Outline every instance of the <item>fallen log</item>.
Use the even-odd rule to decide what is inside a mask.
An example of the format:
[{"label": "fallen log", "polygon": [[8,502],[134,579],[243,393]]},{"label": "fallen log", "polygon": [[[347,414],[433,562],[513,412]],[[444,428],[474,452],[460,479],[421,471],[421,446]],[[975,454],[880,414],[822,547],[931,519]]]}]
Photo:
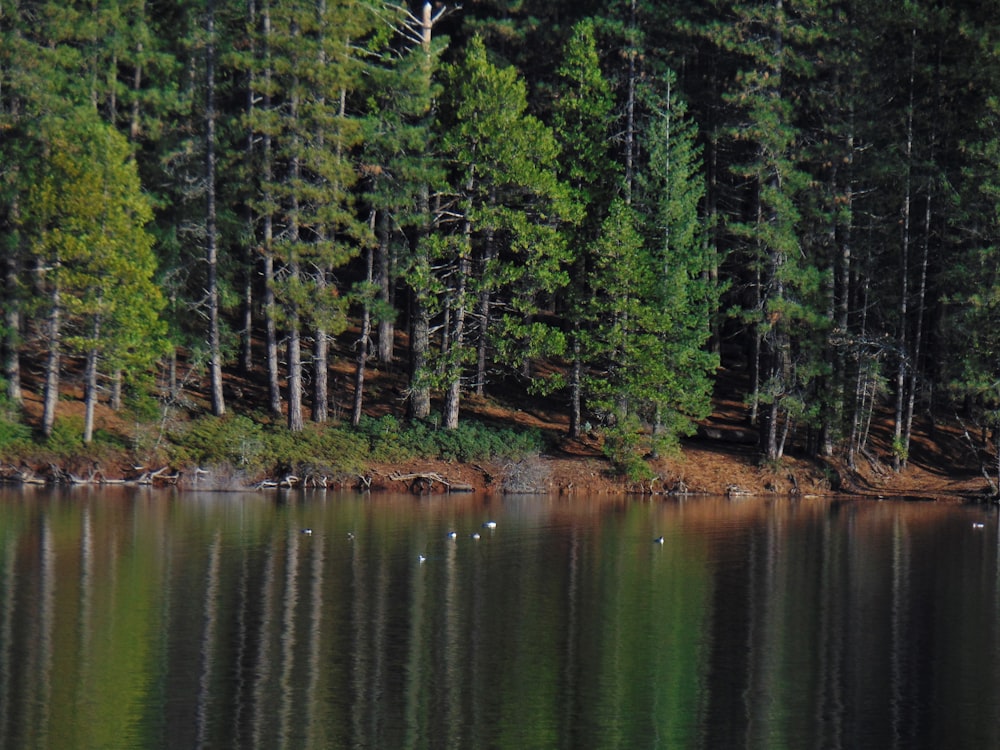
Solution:
[{"label": "fallen log", "polygon": [[430,494],[433,490],[434,484],[438,483],[445,487],[447,492],[471,492],[475,489],[467,483],[451,481],[435,472],[423,472],[402,474],[398,472],[394,472],[387,477],[393,481],[400,481],[407,485],[410,492],[417,494]]}]

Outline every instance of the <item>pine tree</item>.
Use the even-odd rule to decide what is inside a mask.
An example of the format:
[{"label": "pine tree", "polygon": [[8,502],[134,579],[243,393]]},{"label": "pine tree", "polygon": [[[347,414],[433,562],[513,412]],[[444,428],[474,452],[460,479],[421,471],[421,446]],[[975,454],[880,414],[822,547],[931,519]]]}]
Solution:
[{"label": "pine tree", "polygon": [[422,420],[430,414],[430,399],[427,372],[430,320],[437,295],[428,288],[427,234],[433,221],[429,195],[443,187],[444,175],[436,145],[437,135],[433,126],[435,97],[441,93],[435,75],[448,40],[434,36],[434,28],[448,12],[445,7],[435,12],[427,2],[419,17],[398,7],[390,20],[395,35],[379,66],[371,68],[370,116],[362,154],[363,194],[373,214],[377,242],[366,259],[369,272],[354,292],[361,305],[361,333],[359,337],[352,422],[358,424],[362,415],[365,369],[373,320],[378,330],[378,359],[385,367],[392,364],[395,322],[400,305],[395,304],[396,287],[403,281],[409,294],[411,376],[409,406],[411,416]]},{"label": "pine tree", "polygon": [[272,8],[262,47],[268,57],[264,74],[255,80],[271,99],[268,110],[258,112],[253,123],[270,140],[264,179],[261,184],[261,209],[272,226],[273,239],[264,243],[278,264],[273,285],[287,337],[288,427],[295,432],[303,428],[303,383],[302,336],[309,327],[321,337],[337,334],[347,323],[343,303],[326,284],[329,273],[355,255],[357,247],[369,241],[368,229],[353,211],[351,190],[356,179],[353,157],[362,132],[359,120],[344,108],[351,94],[361,89],[361,51],[374,19],[363,3],[320,5],[291,2]]},{"label": "pine tree", "polygon": [[54,423],[62,351],[85,358],[86,417],[83,440],[89,443],[93,434],[98,372],[102,361],[142,370],[163,352],[164,332],[158,314],[164,303],[158,289],[151,283],[155,267],[152,251],[152,236],[144,230],[153,213],[141,190],[135,165],[124,137],[96,120],[91,109],[82,107],[72,124],[58,117],[41,121],[39,162],[33,165],[36,180],[26,192],[20,227],[27,237],[39,271],[39,282],[47,292],[45,317],[49,322],[49,363],[44,401],[43,432],[50,435]]},{"label": "pine tree", "polygon": [[[539,344],[539,329],[521,324],[536,308],[538,292],[550,292],[565,284],[565,244],[557,228],[559,221],[572,215],[572,208],[555,172],[558,149],[552,134],[541,122],[527,113],[526,88],[512,68],[497,68],[489,62],[481,40],[473,39],[462,61],[451,68],[446,89],[451,106],[445,114],[444,150],[451,163],[455,221],[441,224],[437,250],[446,260],[456,280],[448,290],[450,329],[445,360],[445,427],[457,428],[463,366],[474,361],[483,337],[489,335],[495,292],[506,290],[504,301],[511,311],[499,320],[502,339],[519,338],[522,350]],[[467,324],[475,309],[478,339],[471,346]]]},{"label": "pine tree", "polygon": [[583,381],[583,336],[596,319],[589,304],[594,292],[592,273],[595,243],[621,175],[618,165],[612,157],[609,128],[614,103],[609,83],[601,71],[592,21],[585,20],[576,25],[563,53],[553,107],[554,130],[561,146],[561,177],[570,187],[583,215],[582,221],[565,227],[573,259],[570,284],[566,293],[567,316],[570,322],[570,437],[579,437],[582,421]]},{"label": "pine tree", "polygon": [[761,5],[734,4],[730,20],[715,22],[706,33],[718,45],[741,59],[740,70],[726,99],[734,118],[727,131],[743,155],[729,168],[745,185],[741,215],[727,224],[728,232],[743,258],[745,295],[742,318],[751,327],[753,347],[753,416],[761,416],[763,451],[770,460],[781,457],[785,439],[796,420],[814,420],[803,397],[806,387],[820,372],[823,364],[814,357],[816,346],[801,334],[822,335],[824,319],[816,305],[821,271],[805,256],[798,226],[802,216],[802,197],[810,178],[801,165],[802,137],[795,111],[793,88],[811,77],[810,51],[821,39],[823,2],[811,3],[790,13],[780,0]]}]

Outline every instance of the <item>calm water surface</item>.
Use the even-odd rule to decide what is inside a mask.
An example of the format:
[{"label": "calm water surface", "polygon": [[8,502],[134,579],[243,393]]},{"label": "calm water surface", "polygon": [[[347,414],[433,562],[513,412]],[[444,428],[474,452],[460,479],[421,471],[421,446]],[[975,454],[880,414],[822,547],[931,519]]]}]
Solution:
[{"label": "calm water surface", "polygon": [[0,490],[0,748],[511,748],[1000,748],[1000,552],[996,511],[956,504],[808,499],[626,499],[462,496],[426,498],[340,494],[184,494],[83,488],[58,491]]}]

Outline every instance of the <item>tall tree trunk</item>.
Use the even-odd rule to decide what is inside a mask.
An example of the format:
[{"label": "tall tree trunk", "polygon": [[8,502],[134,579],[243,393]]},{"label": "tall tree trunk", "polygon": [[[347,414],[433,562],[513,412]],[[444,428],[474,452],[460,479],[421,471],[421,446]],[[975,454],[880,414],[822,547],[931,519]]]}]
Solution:
[{"label": "tall tree trunk", "polygon": [[110,377],[111,387],[109,399],[109,406],[114,411],[120,411],[122,407],[123,387],[123,373],[121,368],[116,368]]},{"label": "tall tree trunk", "polygon": [[896,393],[893,440],[893,467],[896,472],[901,470],[905,457],[902,453],[903,449],[903,430],[906,377],[909,364],[908,344],[909,262],[911,238],[912,168],[914,131],[914,108],[916,28],[911,30],[911,47],[909,75],[909,102],[907,112],[904,194],[903,198],[902,221],[899,318],[898,327],[898,362],[896,374]]},{"label": "tall tree trunk", "polygon": [[289,308],[288,313],[289,322],[287,348],[288,368],[287,384],[288,392],[288,417],[287,421],[288,429],[293,432],[298,432],[304,430],[303,416],[301,342],[299,328],[300,323],[297,308],[293,303]]},{"label": "tall tree trunk", "polygon": [[[256,262],[253,241],[248,241],[245,246],[243,303],[241,333],[241,370],[244,375],[249,375],[253,369],[253,321],[254,285]],[[253,66],[251,64],[246,83],[246,114],[251,117],[255,109],[255,91]],[[255,136],[251,128],[247,130],[244,153],[247,164],[254,164]],[[253,211],[248,204],[245,208],[245,230],[249,238],[255,234]],[[257,21],[256,0],[247,0],[248,28],[255,28]],[[251,46],[250,57],[255,59],[254,35],[250,33],[248,42]]]},{"label": "tall tree trunk", "polygon": [[[321,326],[316,328],[313,351],[313,392],[311,418],[314,423],[325,423],[329,418],[329,336],[327,330]],[[323,296],[327,285],[326,272],[318,271],[318,293]]]},{"label": "tall tree trunk", "polygon": [[489,229],[486,234],[485,241],[485,248],[480,277],[482,284],[478,305],[479,331],[477,346],[477,363],[475,383],[475,395],[482,397],[485,391],[487,360],[492,297],[490,283],[487,277],[489,267],[496,254],[493,229]]},{"label": "tall tree trunk", "polygon": [[[390,233],[390,226],[388,214],[382,211],[379,216],[377,224],[378,229],[377,246],[377,274],[378,296],[381,310],[387,310],[392,309],[392,269]],[[382,314],[378,322],[378,349],[377,354],[379,362],[386,366],[392,364],[395,328],[393,319],[389,316]]]},{"label": "tall tree trunk", "polygon": [[98,358],[97,341],[99,340],[101,324],[100,316],[95,316],[91,333],[94,343],[87,353],[84,375],[85,389],[85,414],[83,440],[84,444],[90,444],[93,438],[95,409],[98,398]]},{"label": "tall tree trunk", "polygon": [[205,95],[205,148],[206,170],[206,228],[208,283],[211,400],[212,414],[218,417],[225,414],[225,404],[223,386],[218,277],[218,249],[216,191],[215,57],[215,31],[214,0],[207,0],[206,6]]},{"label": "tall tree trunk", "polygon": [[54,425],[59,394],[61,355],[61,301],[58,283],[53,285],[50,297],[50,309],[47,322],[48,350],[45,369],[45,382],[43,400],[42,430],[44,437],[49,437],[52,433]]},{"label": "tall tree trunk", "polygon": [[568,435],[575,440],[581,436],[582,426],[582,357],[580,337],[580,326],[578,321],[573,321],[572,353],[572,363],[570,381],[570,414]]},{"label": "tall tree trunk", "polygon": [[909,374],[908,396],[904,419],[903,442],[904,461],[905,465],[911,439],[913,418],[917,388],[917,376],[923,342],[923,330],[926,302],[927,275],[929,262],[929,248],[931,232],[930,228],[932,215],[932,197],[929,187],[925,206],[923,251],[921,260],[919,284],[917,294],[916,326],[913,339],[912,352],[912,364]]},{"label": "tall tree trunk", "polygon": [[[471,242],[471,222],[466,218],[464,234],[464,245],[458,260],[458,285],[455,296],[454,321],[449,344],[451,348],[447,376],[447,386],[444,409],[444,425],[446,429],[456,429],[459,424],[459,417],[461,390],[461,380],[463,369],[461,358],[462,349],[465,343],[466,299],[467,283],[471,269],[469,254]],[[468,192],[471,194],[471,185]]]},{"label": "tall tree trunk", "polygon": [[429,416],[431,408],[430,388],[427,384],[428,357],[430,348],[430,318],[424,292],[420,290],[414,290],[413,296],[410,341],[410,365],[408,414],[411,419],[425,419]]},{"label": "tall tree trunk", "polygon": [[[429,277],[431,266],[426,239],[432,230],[430,188],[426,183],[421,188],[418,200],[418,207],[424,222],[414,240],[413,255],[417,273],[413,276],[421,280],[412,287],[409,353],[410,360],[408,414],[411,419],[427,419],[431,410],[431,392],[429,384],[431,312],[429,303],[430,293],[426,281]],[[426,86],[430,89],[432,82],[431,49],[433,26],[437,19],[433,17],[431,2],[426,2],[423,7],[420,22],[421,45],[424,53],[424,73]]]},{"label": "tall tree trunk", "polygon": [[[363,413],[364,387],[367,361],[369,354],[369,344],[371,336],[371,304],[366,294],[362,308],[361,329],[359,334],[355,376],[355,384],[351,423],[355,427],[359,425]],[[370,286],[373,280],[373,252],[370,248],[365,250],[366,268],[366,284]]]},{"label": "tall tree trunk", "polygon": [[[280,381],[277,326],[276,319],[277,314],[275,292],[274,259],[269,251],[265,251],[264,266],[264,281],[265,285],[263,302],[265,322],[265,343],[268,377],[269,401],[269,409],[272,417],[280,417],[282,412],[282,405]],[[265,245],[270,247],[270,238],[271,222],[270,218],[265,218]]]},{"label": "tall tree trunk", "polygon": [[[276,315],[275,280],[273,233],[274,228],[272,211],[268,209],[264,216],[263,228],[264,256],[264,288],[265,344],[268,375],[269,409],[272,417],[281,418],[282,408]],[[262,162],[263,182],[267,187],[264,198],[265,205],[271,206],[273,198],[269,187],[273,179],[273,146],[270,130],[266,128],[262,140],[263,157]],[[265,47],[268,47],[271,31],[271,21],[269,7],[265,4],[261,16]],[[264,73],[266,81],[265,89],[270,92],[270,82],[272,71],[268,68]],[[263,104],[269,110],[271,106],[271,94],[265,94]]]},{"label": "tall tree trunk", "polygon": [[17,290],[18,274],[18,262],[15,252],[10,252],[5,259],[4,282],[5,298],[3,303],[4,313],[4,330],[2,340],[3,371],[6,382],[7,397],[12,404],[20,406],[23,402],[19,352],[19,342],[21,322],[20,302]]}]

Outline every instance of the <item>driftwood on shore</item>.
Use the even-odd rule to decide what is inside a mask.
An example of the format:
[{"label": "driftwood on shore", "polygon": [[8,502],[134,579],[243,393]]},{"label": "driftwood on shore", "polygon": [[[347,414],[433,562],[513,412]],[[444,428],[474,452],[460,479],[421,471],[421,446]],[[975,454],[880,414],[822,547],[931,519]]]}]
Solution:
[{"label": "driftwood on shore", "polygon": [[168,466],[151,471],[139,466],[133,468],[138,474],[128,477],[108,477],[96,462],[84,476],[52,463],[42,468],[37,468],[22,464],[18,466],[8,464],[0,468],[0,481],[7,483],[32,486],[53,485],[122,485],[145,486],[175,484],[180,477],[180,473],[168,474]]},{"label": "driftwood on shore", "polygon": [[471,492],[475,489],[469,484],[462,482],[451,481],[435,472],[402,473],[394,472],[387,477],[391,480],[403,482],[412,494],[431,494],[434,490],[435,483],[440,484],[446,492]]}]

